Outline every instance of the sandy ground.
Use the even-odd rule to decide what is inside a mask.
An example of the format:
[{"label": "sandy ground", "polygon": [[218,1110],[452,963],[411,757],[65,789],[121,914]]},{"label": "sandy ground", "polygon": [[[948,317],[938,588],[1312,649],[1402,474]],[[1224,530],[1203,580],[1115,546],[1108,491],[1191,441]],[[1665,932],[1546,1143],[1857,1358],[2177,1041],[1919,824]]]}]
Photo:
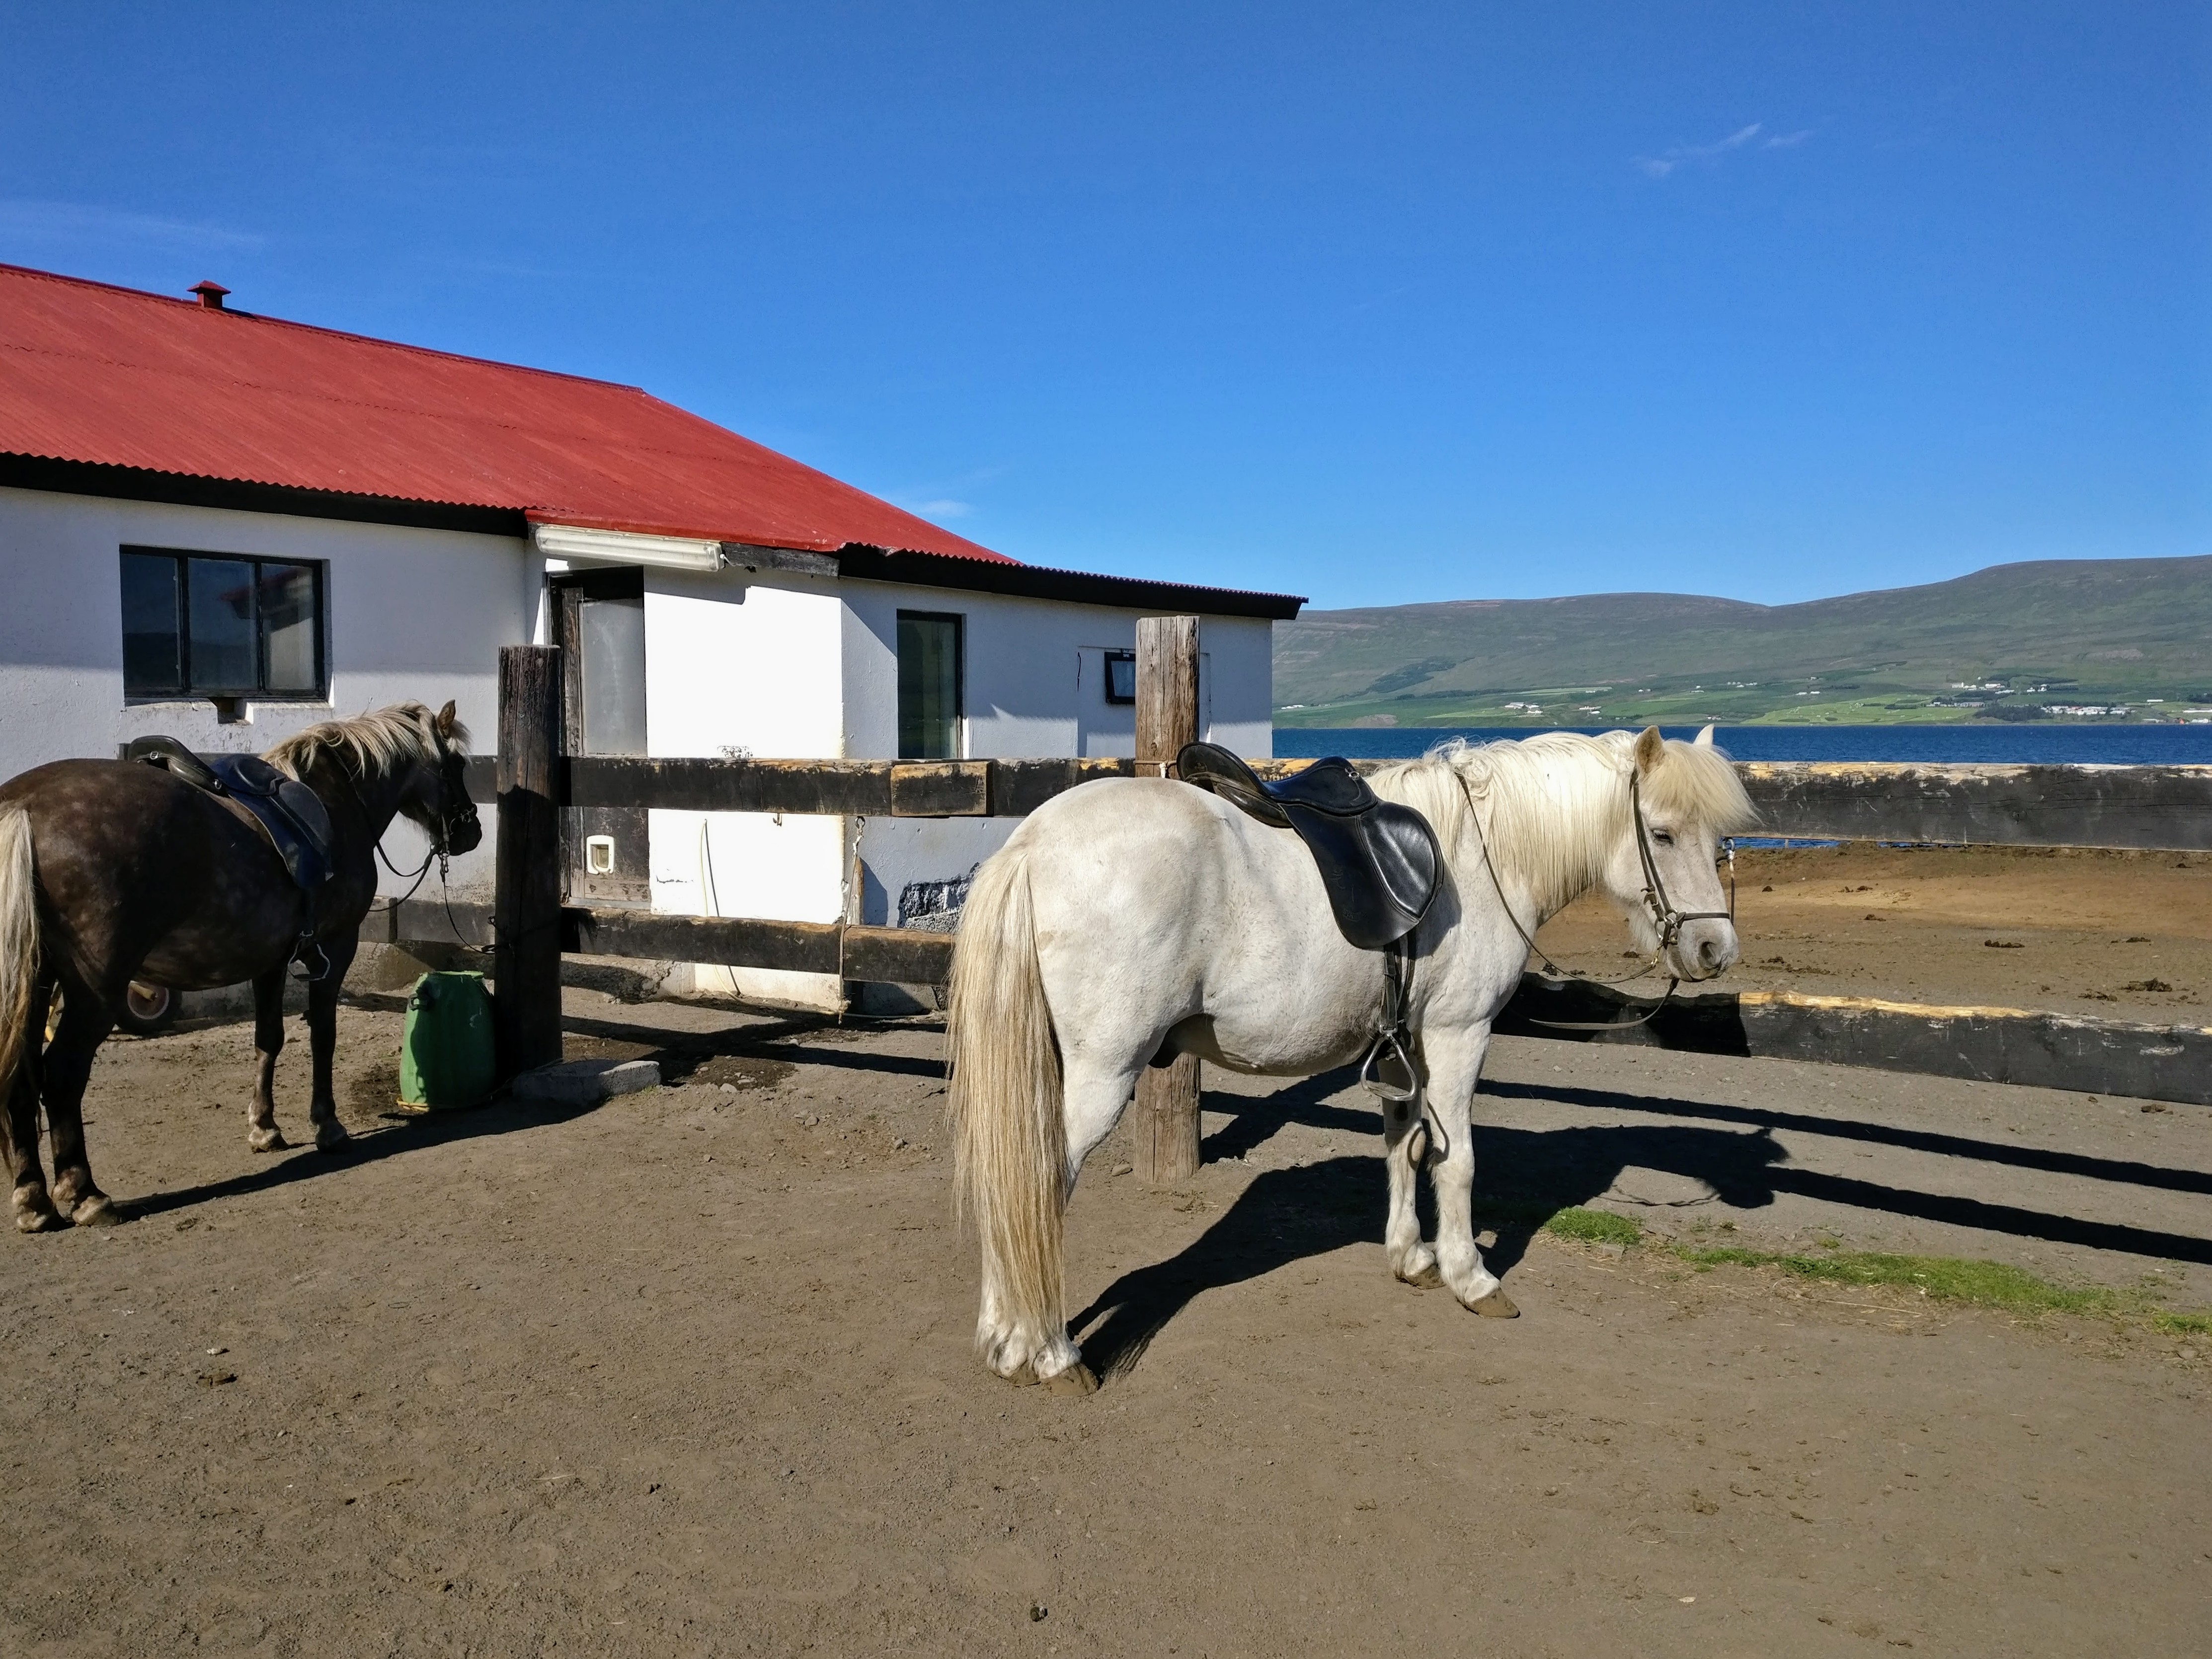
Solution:
[{"label": "sandy ground", "polygon": [[[2057,849],[1887,849],[1861,844],[1842,848],[1742,852],[1736,865],[1741,963],[1720,986],[2054,1010],[2154,1024],[2212,1024],[2212,855]],[[1592,896],[1553,920],[1538,940],[1562,963],[1601,976],[1620,970],[1626,936],[1608,904]]]},{"label": "sandy ground", "polygon": [[[108,1046],[88,1102],[96,1170],[136,1218],[121,1227],[7,1240],[0,1322],[0,1654],[2182,1654],[2212,1643],[2212,1340],[2102,1317],[2027,1319],[1735,1267],[1697,1274],[1661,1248],[1607,1251],[1531,1231],[1530,1216],[1574,1203],[1632,1215],[1662,1237],[1818,1250],[1831,1244],[1990,1257],[2201,1308],[2212,1299],[2212,1110],[1814,1066],[1504,1039],[1480,1102],[1480,1188],[1508,1223],[1485,1240],[1525,1317],[1487,1322],[1385,1276],[1376,1115],[1344,1075],[1287,1084],[1208,1077],[1206,1168],[1186,1191],[1147,1191],[1128,1173],[1126,1134],[1093,1161],[1071,1211],[1071,1296],[1102,1392],[1076,1401],[1000,1384],[971,1356],[974,1263],[951,1224],[935,1030],[924,1022],[857,1030],[571,990],[570,1052],[659,1057],[672,1086],[580,1113],[506,1103],[426,1119],[392,1111],[398,1002],[366,994],[342,1013],[341,1088],[356,1150],[253,1157],[243,1145],[251,1033],[240,1024]],[[2191,988],[2081,1007],[2169,1018],[2207,983],[2204,877],[2154,861],[1787,854],[1746,869],[1747,953],[1805,957],[1815,988],[2057,1006],[2034,986],[2100,989],[2154,975]],[[304,1121],[304,1040],[281,1067],[286,1124]],[[1601,957],[1618,927],[1569,917],[1559,937]]]}]

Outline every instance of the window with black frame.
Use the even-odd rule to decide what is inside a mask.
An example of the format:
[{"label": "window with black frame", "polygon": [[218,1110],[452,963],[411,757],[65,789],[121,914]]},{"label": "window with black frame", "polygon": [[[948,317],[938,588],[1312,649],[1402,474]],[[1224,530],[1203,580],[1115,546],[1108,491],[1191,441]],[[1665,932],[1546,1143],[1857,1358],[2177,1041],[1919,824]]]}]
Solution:
[{"label": "window with black frame", "polygon": [[960,759],[960,722],[963,711],[963,619],[959,615],[903,611],[897,613],[897,688],[898,758],[904,759]]},{"label": "window with black frame", "polygon": [[1137,658],[1134,650],[1107,650],[1103,654],[1103,699],[1108,704],[1129,705],[1136,702]]},{"label": "window with black frame", "polygon": [[315,700],[325,692],[324,566],[315,562],[125,547],[120,554],[125,691],[131,698],[197,696]]}]

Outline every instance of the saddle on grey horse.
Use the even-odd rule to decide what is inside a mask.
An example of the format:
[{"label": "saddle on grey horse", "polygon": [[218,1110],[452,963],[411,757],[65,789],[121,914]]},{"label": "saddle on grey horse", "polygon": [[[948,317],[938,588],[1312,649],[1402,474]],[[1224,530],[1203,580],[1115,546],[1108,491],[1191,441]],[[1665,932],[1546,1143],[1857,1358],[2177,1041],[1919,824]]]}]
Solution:
[{"label": "saddle on grey horse", "polygon": [[1442,860],[1433,830],[1423,815],[1406,805],[1381,800],[1345,758],[1328,757],[1278,781],[1263,781],[1232,751],[1211,743],[1193,743],[1181,750],[1176,768],[1182,779],[1220,795],[1262,823],[1296,832],[1314,858],[1339,928],[1347,941],[1362,949],[1384,950],[1408,936],[1426,915],[1439,884]]},{"label": "saddle on grey horse", "polygon": [[247,811],[264,831],[307,901],[306,921],[295,956],[319,978],[313,962],[322,955],[314,944],[323,888],[334,872],[334,834],[325,805],[312,789],[285,775],[258,756],[238,753],[202,757],[174,738],[155,735],[134,739],[125,749],[124,759],[164,767],[186,783],[234,801]]}]

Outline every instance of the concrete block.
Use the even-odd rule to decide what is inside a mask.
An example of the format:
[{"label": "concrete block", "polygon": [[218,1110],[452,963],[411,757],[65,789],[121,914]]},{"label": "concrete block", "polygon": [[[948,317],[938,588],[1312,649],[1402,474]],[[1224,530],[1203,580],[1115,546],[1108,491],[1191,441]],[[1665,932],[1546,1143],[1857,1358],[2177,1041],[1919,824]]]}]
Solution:
[{"label": "concrete block", "polygon": [[564,1062],[541,1067],[517,1077],[509,1087],[515,1097],[564,1105],[594,1106],[613,1097],[657,1087],[661,1081],[657,1062],[641,1060],[622,1061],[599,1058]]}]

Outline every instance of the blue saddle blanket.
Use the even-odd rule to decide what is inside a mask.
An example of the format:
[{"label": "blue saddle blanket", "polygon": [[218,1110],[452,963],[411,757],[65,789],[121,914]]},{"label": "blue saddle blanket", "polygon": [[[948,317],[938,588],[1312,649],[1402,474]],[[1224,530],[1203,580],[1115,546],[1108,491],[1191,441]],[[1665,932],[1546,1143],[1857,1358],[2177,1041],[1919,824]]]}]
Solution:
[{"label": "blue saddle blanket", "polygon": [[326,808],[313,790],[283,774],[256,755],[232,754],[201,757],[222,784],[222,791],[252,813],[266,831],[295,884],[313,900],[333,872],[333,832]]}]

